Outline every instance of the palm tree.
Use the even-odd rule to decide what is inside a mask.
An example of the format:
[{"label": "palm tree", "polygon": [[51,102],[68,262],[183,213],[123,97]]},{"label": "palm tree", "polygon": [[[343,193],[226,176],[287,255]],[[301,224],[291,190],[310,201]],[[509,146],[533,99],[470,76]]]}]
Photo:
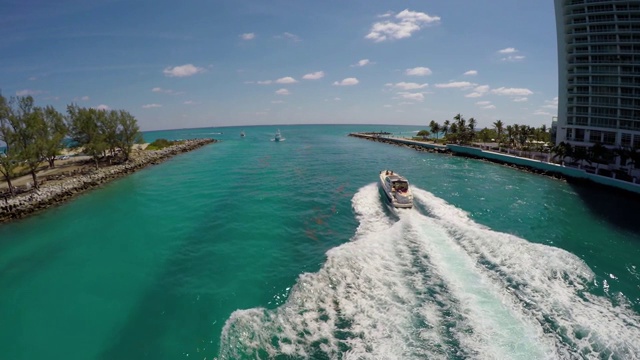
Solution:
[{"label": "palm tree", "polygon": [[469,131],[468,136],[468,142],[470,142],[474,140],[476,134],[475,133],[476,120],[473,117],[469,119],[468,127]]},{"label": "palm tree", "polygon": [[588,154],[592,161],[596,163],[596,175],[599,169],[599,164],[604,164],[609,163],[611,153],[610,150],[603,145],[599,142],[596,142],[589,150],[589,154]]},{"label": "palm tree", "polygon": [[554,155],[553,157],[554,159],[559,158],[560,162],[564,165],[564,159],[572,153],[572,148],[571,144],[563,142],[560,142],[560,143],[552,148],[551,151]]},{"label": "palm tree", "polygon": [[513,144],[514,140],[514,135],[515,133],[514,128],[512,125],[508,125],[506,128],[507,134],[507,146],[511,147]]},{"label": "palm tree", "polygon": [[441,129],[441,130],[444,135],[445,138],[448,133],[449,133],[450,129],[450,122],[449,120],[445,120]]},{"label": "palm tree", "polygon": [[439,124],[433,120],[430,123],[430,128],[432,136],[434,134],[436,135],[436,139],[438,139],[439,132],[441,131],[441,127],[440,124]]},{"label": "palm tree", "polygon": [[493,124],[498,136],[498,143],[500,143],[502,138],[503,127],[504,125],[502,121],[500,120],[495,121]]}]

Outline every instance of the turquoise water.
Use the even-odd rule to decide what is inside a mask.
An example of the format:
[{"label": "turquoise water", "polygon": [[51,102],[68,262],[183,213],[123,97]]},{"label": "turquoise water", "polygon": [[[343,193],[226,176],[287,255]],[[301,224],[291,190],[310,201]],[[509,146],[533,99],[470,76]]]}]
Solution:
[{"label": "turquoise water", "polygon": [[[36,216],[0,228],[0,359],[268,359],[367,359],[480,358],[531,359],[572,357],[634,359],[640,352],[640,225],[637,221],[638,200],[605,190],[576,185],[480,161],[428,153],[346,137],[352,131],[386,131],[409,134],[419,127],[355,126],[280,126],[285,142],[271,142],[277,127],[189,129],[147,133],[144,140],[213,137],[222,141],[144,170]],[[409,178],[415,194],[416,208],[396,212],[385,206],[375,185],[379,169],[391,168]]]}]

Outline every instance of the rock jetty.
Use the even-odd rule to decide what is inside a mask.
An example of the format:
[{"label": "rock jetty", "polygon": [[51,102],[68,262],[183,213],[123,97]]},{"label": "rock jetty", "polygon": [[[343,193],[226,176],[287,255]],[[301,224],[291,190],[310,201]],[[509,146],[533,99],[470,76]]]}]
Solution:
[{"label": "rock jetty", "polygon": [[217,140],[212,139],[196,139],[194,140],[187,140],[180,143],[160,150],[148,151],[142,151],[133,158],[125,163],[92,170],[86,173],[66,178],[54,184],[50,183],[41,184],[40,188],[11,198],[0,199],[0,223],[22,218],[37,212],[67,201],[80,194],[137,171],[150,165],[157,164],[176,155],[194,150]]}]

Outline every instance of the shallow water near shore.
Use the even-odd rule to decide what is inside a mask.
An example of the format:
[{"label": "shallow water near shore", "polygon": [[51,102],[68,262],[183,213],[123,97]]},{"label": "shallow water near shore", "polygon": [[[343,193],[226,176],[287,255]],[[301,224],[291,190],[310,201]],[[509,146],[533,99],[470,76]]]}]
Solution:
[{"label": "shallow water near shore", "polygon": [[[359,359],[490,358],[533,359],[571,357],[634,359],[640,352],[640,231],[635,218],[640,201],[599,188],[590,188],[481,161],[411,150],[345,136],[354,131],[387,131],[408,136],[420,127],[356,126],[279,126],[286,142],[271,142],[277,127],[187,129],[147,133],[144,140],[210,137],[223,140],[141,171],[32,218],[0,226],[0,358],[5,359],[244,359],[267,358],[296,359]],[[375,185],[379,169],[391,168],[410,179],[416,198],[416,208],[397,212],[386,207]]]}]

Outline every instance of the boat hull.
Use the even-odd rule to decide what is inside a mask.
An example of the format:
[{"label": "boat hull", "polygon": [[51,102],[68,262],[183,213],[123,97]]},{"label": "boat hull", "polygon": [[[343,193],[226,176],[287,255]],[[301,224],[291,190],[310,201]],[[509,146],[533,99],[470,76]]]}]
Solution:
[{"label": "boat hull", "polygon": [[[387,170],[380,171],[379,185],[388,203],[395,208],[413,208],[413,197],[407,180],[404,178]],[[397,186],[398,190],[395,189]]]}]

